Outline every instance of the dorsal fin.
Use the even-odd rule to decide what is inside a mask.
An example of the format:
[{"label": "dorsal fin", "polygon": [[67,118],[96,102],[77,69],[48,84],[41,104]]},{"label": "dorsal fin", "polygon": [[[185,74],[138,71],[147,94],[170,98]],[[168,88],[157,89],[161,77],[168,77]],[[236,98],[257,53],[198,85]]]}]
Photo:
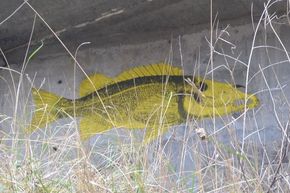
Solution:
[{"label": "dorsal fin", "polygon": [[[134,78],[148,76],[169,75],[182,75],[183,73],[182,69],[168,64],[163,63],[159,63],[157,64],[153,64],[135,67],[123,72],[119,74],[116,78],[112,79],[102,74],[96,74],[90,75],[88,79],[83,80],[80,85],[80,90],[79,92],[81,97],[85,96],[91,93],[96,91],[96,89],[99,89],[105,87],[105,86],[114,82],[120,82],[126,80],[128,80]],[[90,78],[91,82],[89,80]],[[91,83],[92,81],[93,85]]]},{"label": "dorsal fin", "polygon": [[[107,85],[111,82],[112,82],[112,79],[102,74],[94,74],[89,76],[89,80],[88,78],[83,80],[80,85],[80,89],[79,91],[80,97],[86,96],[87,95],[93,92],[94,92],[99,89],[106,86]],[[92,84],[93,82],[93,86]]]},{"label": "dorsal fin", "polygon": [[115,78],[114,79],[115,82],[118,82],[131,79],[134,78],[148,76],[167,75],[182,75],[183,73],[182,69],[168,64],[163,63],[159,63],[157,64],[153,64],[135,67],[127,70],[120,74]]}]

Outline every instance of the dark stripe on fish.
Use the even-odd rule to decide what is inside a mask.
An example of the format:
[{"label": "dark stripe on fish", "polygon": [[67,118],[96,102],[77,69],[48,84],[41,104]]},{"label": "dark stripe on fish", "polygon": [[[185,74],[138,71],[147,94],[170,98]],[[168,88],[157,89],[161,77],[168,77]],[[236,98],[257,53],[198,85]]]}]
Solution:
[{"label": "dark stripe on fish", "polygon": [[[166,83],[168,79],[168,83],[173,83],[177,85],[183,85],[184,83],[184,79],[188,79],[188,78],[192,79],[192,76],[174,76],[161,75],[157,76],[152,76],[140,77],[127,80],[115,83],[104,87],[98,90],[98,94],[99,93],[101,97],[105,97],[113,95],[121,91],[126,90],[130,88],[148,84],[155,83],[161,83],[166,84]],[[92,98],[97,97],[97,93],[96,92],[92,92],[92,93],[77,100],[81,101],[85,101]],[[194,79],[194,83],[198,82],[196,81],[198,80]]]},{"label": "dark stripe on fish", "polygon": [[236,88],[245,88],[245,86],[237,84],[233,86]]},{"label": "dark stripe on fish", "polygon": [[180,116],[183,120],[187,119],[187,115],[188,115],[184,108],[183,102],[184,100],[184,96],[181,92],[179,96],[178,94],[178,111]]}]

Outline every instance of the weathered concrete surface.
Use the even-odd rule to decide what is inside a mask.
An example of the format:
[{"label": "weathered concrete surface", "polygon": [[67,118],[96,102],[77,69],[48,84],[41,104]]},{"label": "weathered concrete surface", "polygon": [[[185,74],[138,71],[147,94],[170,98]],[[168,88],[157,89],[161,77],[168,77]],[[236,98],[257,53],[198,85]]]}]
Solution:
[{"label": "weathered concrete surface", "polygon": [[[245,137],[244,142],[251,142],[253,138],[257,137],[263,134],[263,139],[260,145],[268,145],[273,148],[272,143],[276,141],[278,147],[281,140],[281,126],[285,126],[289,117],[289,106],[287,102],[290,95],[289,90],[289,77],[288,75],[290,68],[287,56],[283,50],[273,49],[258,48],[251,52],[253,34],[252,24],[226,28],[227,32],[220,30],[216,31],[224,39],[217,42],[214,57],[214,79],[226,82],[233,82],[232,75],[234,78],[235,83],[245,85],[247,69],[246,64],[250,63],[248,91],[257,94],[261,102],[261,106],[248,114],[246,129],[243,126],[243,118],[233,121],[232,118],[217,119],[216,124],[212,125],[212,120],[201,121],[198,125],[206,128],[210,135],[218,137],[225,143],[230,139],[227,137],[229,128],[236,133],[237,137],[242,142]],[[165,61],[172,63],[176,66],[182,66],[187,74],[194,72],[211,77],[210,70],[206,70],[209,64],[209,51],[207,42],[209,31],[205,30],[201,32],[182,36],[169,42],[168,40],[163,40],[135,45],[127,45],[105,48],[88,48],[84,45],[77,54],[77,58],[82,68],[88,75],[96,72],[103,73],[110,76],[114,76],[124,70],[134,66]],[[23,85],[20,89],[26,94],[25,97],[20,97],[21,102],[26,102],[28,88],[32,86],[42,88],[66,97],[71,98],[78,95],[78,85],[85,75],[76,64],[76,71],[74,77],[74,62],[68,55],[51,55],[48,57],[37,56],[37,54],[28,64],[24,70]],[[13,101],[16,96],[9,94],[9,88],[13,90],[10,78],[10,74],[6,70],[2,70],[1,75],[1,101],[2,109],[9,116],[13,116]],[[266,42],[264,30],[262,27],[260,31],[257,35],[254,46],[263,45],[273,46],[280,49],[282,48],[277,38],[271,30],[267,31]],[[278,35],[284,43],[286,48],[290,46],[287,39],[289,28],[284,25],[280,26],[276,26]],[[186,136],[190,139],[195,136],[195,131],[182,128],[176,129],[176,140],[183,138],[183,132],[189,132],[190,134]],[[13,69],[20,71],[22,66],[20,65],[11,65]],[[223,121],[229,122],[234,121],[227,128]],[[14,73],[13,74],[17,81],[19,75]],[[31,85],[26,77],[33,81]],[[223,52],[223,56],[218,55]],[[226,43],[224,40],[232,43]],[[275,110],[278,117],[275,116]],[[279,127],[278,120],[281,124]],[[8,85],[5,81],[9,81]]]},{"label": "weathered concrete surface", "polygon": [[[190,0],[110,0],[111,1],[103,0],[99,1],[91,0],[52,0],[48,1],[30,0],[27,4],[21,1],[16,0],[2,1],[0,5],[0,45],[8,57],[11,53],[10,62],[18,62],[13,56],[16,50],[21,53],[25,53],[25,45],[27,45],[32,28],[35,12],[31,9],[33,8],[61,38],[71,51],[74,51],[78,45],[84,42],[90,41],[92,47],[106,47],[114,45],[131,44],[136,44],[161,39],[167,39],[182,34],[188,34],[200,31],[209,27],[210,15],[210,1]],[[251,21],[251,7],[253,4],[253,17],[255,21],[264,9],[265,0],[236,0],[229,2],[222,0],[215,0],[213,3],[213,17],[217,14],[221,23],[225,25],[230,24],[235,25],[245,23]],[[36,21],[32,40],[32,44],[39,44],[40,39],[44,41],[46,47],[50,47],[44,54],[65,52],[40,18],[36,16]],[[286,11],[287,1],[274,4],[270,9],[278,13]],[[13,16],[6,21],[5,19],[19,6],[21,7]]]},{"label": "weathered concrete surface", "polygon": [[[275,31],[262,22],[259,32],[255,35],[252,23],[240,18],[228,22],[233,24],[244,23],[239,25],[229,26],[221,24],[214,31],[213,40],[218,40],[215,45],[214,62],[214,79],[222,81],[245,85],[248,67],[249,76],[248,91],[257,94],[261,102],[261,107],[247,113],[245,126],[243,116],[236,120],[230,116],[216,119],[215,123],[211,120],[202,120],[197,123],[199,127],[204,127],[210,136],[214,138],[215,142],[209,141],[203,142],[197,137],[192,124],[188,127],[182,126],[175,127],[163,137],[164,145],[168,138],[170,143],[166,143],[165,149],[177,170],[190,171],[194,170],[194,158],[205,152],[211,157],[221,156],[215,150],[217,144],[221,147],[234,149],[237,144],[231,144],[234,141],[245,145],[245,152],[247,146],[253,145],[257,147],[257,152],[261,155],[267,154],[270,158],[259,156],[266,163],[271,163],[283,145],[281,140],[287,131],[287,124],[289,120],[289,102],[290,98],[289,77],[290,68],[288,54],[284,49],[290,50],[289,34],[290,30],[285,19],[273,20],[278,22],[274,27]],[[60,36],[74,53],[77,45],[85,41],[91,41],[91,45],[83,45],[75,55],[83,71],[79,68],[63,49],[59,42],[49,39],[39,53],[35,55],[23,70],[23,83],[20,88],[21,97],[19,97],[19,121],[27,120],[31,112],[31,101],[27,100],[30,86],[44,89],[69,98],[77,97],[79,83],[85,77],[84,72],[91,74],[97,72],[113,76],[133,66],[165,61],[184,68],[185,72],[189,74],[195,72],[201,75],[212,77],[211,68],[209,64],[210,53],[209,48],[210,30],[201,28],[197,31],[185,30],[186,34],[182,31],[191,19],[187,19],[177,22],[175,26],[166,28],[164,21],[171,21],[166,14],[169,8],[174,5],[178,7],[179,2],[167,1],[175,4],[164,6],[164,12],[158,12],[162,19],[157,19],[156,23],[146,19],[152,13],[148,7],[148,15],[140,15],[140,20],[121,15],[126,12],[114,15],[111,19],[99,21],[97,26],[89,24],[92,35],[81,29],[75,29]],[[20,74],[5,69],[1,72],[0,89],[0,97],[1,113],[10,117],[14,115],[16,98],[13,85],[10,76],[11,72],[17,85]],[[73,124],[63,126],[63,123],[71,123],[71,119],[50,125],[46,132],[38,131],[31,137],[43,136],[48,137],[56,143],[61,143],[62,136],[75,133]],[[128,140],[128,130],[113,130],[103,135],[97,135],[88,142],[92,145],[96,145],[94,140],[98,139],[98,144],[106,143],[109,139],[113,144],[116,139]],[[20,71],[23,66],[19,61],[23,61],[25,48],[8,53],[8,58],[11,63],[11,68]],[[11,118],[2,122],[3,129],[11,128]],[[148,30],[142,31],[138,25],[144,25],[141,21],[145,16]],[[50,20],[58,31],[64,28],[59,23]],[[165,1],[155,1],[161,10]],[[128,22],[117,24],[113,21],[119,22],[128,18]],[[182,14],[176,13],[172,17],[182,17]],[[181,37],[170,36],[173,32]],[[206,15],[200,19],[207,22]],[[94,157],[95,161],[99,163],[99,158]],[[141,10],[131,8],[137,13]],[[69,25],[79,25],[79,22]],[[228,154],[234,154],[232,149]],[[230,10],[238,13],[237,9]],[[253,51],[252,46],[257,46]],[[245,12],[247,18],[249,12]],[[187,152],[183,156],[181,152]],[[185,11],[179,8],[180,12]],[[160,28],[157,27],[160,21]],[[184,162],[184,166],[179,165]],[[115,34],[118,38],[114,39]],[[188,1],[180,1],[184,3]]]}]

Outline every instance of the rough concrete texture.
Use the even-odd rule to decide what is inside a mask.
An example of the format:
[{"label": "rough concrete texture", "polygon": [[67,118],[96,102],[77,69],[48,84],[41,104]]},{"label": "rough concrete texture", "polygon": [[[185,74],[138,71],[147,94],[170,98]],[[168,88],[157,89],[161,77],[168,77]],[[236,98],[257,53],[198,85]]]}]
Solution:
[{"label": "rough concrete texture", "polygon": [[[49,2],[36,0],[27,1],[27,3],[15,0],[1,2],[0,11],[0,19],[1,23],[0,34],[0,44],[6,55],[10,57],[11,62],[19,62],[13,56],[16,51],[23,55],[25,52],[25,46],[28,42],[32,27],[35,13],[39,14],[45,21],[73,52],[81,42],[91,41],[91,47],[105,47],[122,44],[133,44],[167,38],[166,39],[182,34],[187,34],[200,31],[207,28],[210,20],[210,1],[190,0],[110,0],[101,0],[97,1],[93,0],[50,0]],[[264,9],[267,0],[235,0],[228,3],[223,0],[215,0],[213,3],[213,18],[217,14],[221,23],[235,25],[245,23],[251,21],[251,8],[253,20],[257,20]],[[65,51],[61,47],[57,46],[57,41],[40,18],[37,16],[34,28],[34,35],[32,39],[32,45],[38,45],[41,40],[45,42],[46,47],[50,47],[45,54],[52,53],[57,53]],[[287,1],[282,1],[276,3],[269,8],[270,13],[274,11],[276,14],[286,11]],[[18,11],[6,20],[5,19],[12,14],[17,7]]]},{"label": "rough concrete texture", "polygon": [[[235,120],[231,116],[221,119],[217,118],[215,124],[210,120],[199,121],[198,126],[205,128],[209,135],[217,137],[221,143],[229,147],[231,139],[229,133],[233,134],[240,142],[257,144],[257,148],[263,149],[265,146],[273,157],[281,146],[282,128],[286,129],[289,118],[289,106],[288,102],[290,94],[289,85],[289,72],[290,68],[287,53],[282,50],[284,45],[287,50],[290,45],[288,39],[289,28],[284,25],[274,26],[280,39],[284,42],[282,46],[272,29],[267,29],[267,34],[262,27],[256,36],[254,46],[269,45],[268,49],[260,47],[251,52],[254,34],[252,23],[239,26],[223,28],[218,28],[216,32],[220,38],[216,44],[214,58],[214,79],[222,81],[245,85],[247,70],[245,65],[249,65],[249,77],[248,92],[257,94],[261,102],[261,106],[253,111],[249,111],[246,120],[246,127],[243,127],[243,116]],[[136,45],[124,45],[106,48],[91,48],[81,47],[76,55],[80,65],[88,75],[96,72],[105,74],[113,77],[117,74],[133,66],[166,61],[176,66],[182,66],[187,74],[197,73],[211,77],[210,70],[206,70],[209,64],[209,47],[206,39],[209,39],[209,31],[205,30],[197,33],[181,36],[175,39],[154,41]],[[28,80],[32,81],[32,85],[37,88],[41,87],[44,89],[68,98],[74,98],[74,91],[77,97],[79,83],[86,76],[67,54],[57,55],[35,56],[23,70],[23,83],[20,88],[24,97],[19,97],[20,103],[19,110],[23,112],[22,106],[26,101],[31,84]],[[188,142],[187,147],[197,149],[203,144],[207,143],[199,140],[192,126],[180,126],[173,129],[163,137],[165,141],[170,138],[170,142],[166,148],[174,147],[176,150],[184,148],[182,142],[185,135]],[[1,94],[0,101],[2,112],[9,116],[13,116],[15,95],[10,93],[13,89],[9,71],[1,70]],[[114,139],[118,136],[126,140],[127,130],[109,132],[91,139],[92,145],[97,138],[102,143],[109,138]],[[185,170],[192,169],[191,151],[185,158],[180,157],[178,151],[173,151],[174,161],[177,166],[181,159],[186,159]],[[22,65],[17,64],[10,67],[21,72]],[[30,106],[26,106],[26,114],[21,113],[22,117],[27,119]],[[19,74],[11,72],[17,84]],[[65,123],[61,121],[52,125],[51,129],[60,124]],[[225,123],[233,122],[225,127]],[[43,135],[43,130],[37,133]],[[67,131],[62,131],[63,136]],[[76,69],[74,76],[74,65]],[[42,52],[46,52],[44,47]],[[9,123],[9,120],[3,122]]]},{"label": "rough concrete texture", "polygon": [[[78,85],[85,76],[84,72],[89,75],[98,72],[112,77],[130,67],[164,61],[183,68],[186,74],[196,73],[211,78],[210,55],[209,47],[210,31],[206,29],[176,37],[170,38],[171,28],[165,29],[162,25],[159,30],[165,30],[167,35],[163,37],[156,28],[159,20],[154,24],[148,18],[147,22],[154,26],[139,36],[133,37],[142,39],[147,33],[153,36],[143,41],[132,43],[129,39],[123,38],[120,45],[106,45],[111,42],[109,37],[119,33],[118,31],[101,37],[98,33],[105,34],[109,31],[119,28],[125,30],[122,37],[130,37],[129,29],[109,25],[108,29],[99,31],[97,27],[93,28],[97,33],[84,38],[84,33],[79,37],[75,35],[64,36],[65,43],[72,39],[76,39],[74,45],[93,39],[100,39],[100,44],[83,45],[76,54],[74,46],[72,50],[76,57],[83,71],[79,67],[67,53],[63,52],[56,53],[54,49],[60,50],[62,46],[56,41],[44,45],[40,52],[35,55],[25,67],[20,61],[25,57],[19,51],[10,55],[11,61],[18,61],[18,64],[11,64],[11,68],[19,72],[23,70],[23,77],[16,72],[3,69],[0,73],[0,95],[1,113],[10,117],[15,111],[15,104],[16,98],[14,92],[17,87],[19,78],[24,80],[19,88],[22,97],[19,97],[19,121],[27,120],[31,111],[31,102],[28,98],[30,86],[44,89],[68,98],[73,98],[78,95]],[[218,141],[220,146],[232,147],[231,138],[237,138],[239,142],[245,144],[245,148],[249,145],[255,145],[261,155],[266,153],[270,156],[269,161],[262,156],[265,162],[272,162],[282,145],[281,139],[287,130],[289,119],[289,110],[290,90],[289,85],[290,59],[286,50],[290,49],[289,33],[290,29],[287,25],[287,21],[282,19],[274,20],[279,22],[272,27],[268,24],[264,26],[262,22],[256,35],[253,27],[258,23],[249,23],[233,26],[222,25],[215,28],[213,39],[215,43],[213,76],[215,80],[245,85],[248,70],[249,79],[248,86],[248,92],[257,94],[261,103],[260,107],[247,113],[245,126],[243,116],[236,115],[210,120],[198,121],[197,126],[205,128],[209,136],[215,137]],[[173,166],[184,171],[191,171],[195,168],[193,157],[200,152],[206,152],[211,156],[219,156],[213,149],[213,144],[209,141],[201,141],[197,136],[192,124],[187,126],[183,125],[175,127],[162,138],[169,156],[172,160]],[[62,136],[75,131],[72,123],[63,127],[63,123],[71,123],[71,120],[62,120],[49,126],[47,130],[36,132],[32,138],[41,135],[52,138],[58,143]],[[124,143],[128,142],[128,130],[111,130],[104,135],[97,135],[89,141],[88,145],[100,147],[96,144],[107,144],[108,139],[111,143],[120,138]],[[4,128],[10,128],[11,121],[4,116],[1,122]],[[172,5],[167,4],[164,14],[169,7],[180,4],[171,0]],[[102,17],[100,13],[105,12],[109,8],[103,8],[95,18]],[[129,18],[130,14],[120,17],[115,20],[121,21],[125,18]],[[165,1],[152,1],[161,7]],[[117,6],[119,1],[115,1],[117,10],[122,10],[122,6]],[[93,157],[96,163],[100,163],[100,158]],[[62,22],[48,21],[61,26]],[[69,33],[73,34],[81,32],[77,29]],[[11,73],[15,81],[15,88],[11,79]],[[187,151],[185,155],[181,155],[182,149]],[[83,22],[92,20],[85,17]],[[71,19],[71,26],[79,23],[72,24],[75,19]],[[138,13],[138,9],[129,8]],[[234,23],[241,20],[230,20]],[[58,30],[64,27],[54,27]],[[179,163],[185,163],[181,167]],[[177,28],[184,26],[173,26]],[[157,31],[155,36],[153,30]]]}]

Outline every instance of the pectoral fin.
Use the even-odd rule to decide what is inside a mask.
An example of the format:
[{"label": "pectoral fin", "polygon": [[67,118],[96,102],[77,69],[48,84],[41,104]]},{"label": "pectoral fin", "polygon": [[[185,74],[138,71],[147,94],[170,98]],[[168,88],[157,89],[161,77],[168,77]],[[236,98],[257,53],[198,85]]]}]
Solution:
[{"label": "pectoral fin", "polygon": [[134,111],[134,119],[145,124],[147,128],[146,131],[144,142],[146,144],[148,143],[167,132],[169,127],[172,125],[177,124],[179,123],[181,119],[179,114],[178,111],[178,105],[175,98],[171,98],[171,99],[164,97],[160,95],[156,95],[149,98],[141,103],[139,103],[137,108]]},{"label": "pectoral fin", "polygon": [[156,95],[147,99],[142,102],[138,103],[138,105],[134,110],[134,119],[147,124],[151,124],[151,122],[156,122],[155,118],[156,119],[160,120],[161,119],[165,122],[169,124],[176,124],[180,122],[180,116],[178,112],[178,106],[177,99],[176,97],[172,98],[168,97],[165,97],[161,95]]},{"label": "pectoral fin", "polygon": [[157,120],[154,120],[159,116],[160,119],[160,113],[162,109],[161,105],[162,101],[162,95],[155,95],[141,102],[139,102],[137,107],[135,108],[133,113],[134,119],[145,124],[150,124],[152,121],[153,123]]},{"label": "pectoral fin", "polygon": [[88,116],[81,119],[79,127],[80,133],[80,137],[82,141],[86,140],[92,136],[96,134],[104,133],[105,132],[113,128],[113,126],[110,122],[106,120],[101,116],[97,114],[97,115],[92,116]]}]

